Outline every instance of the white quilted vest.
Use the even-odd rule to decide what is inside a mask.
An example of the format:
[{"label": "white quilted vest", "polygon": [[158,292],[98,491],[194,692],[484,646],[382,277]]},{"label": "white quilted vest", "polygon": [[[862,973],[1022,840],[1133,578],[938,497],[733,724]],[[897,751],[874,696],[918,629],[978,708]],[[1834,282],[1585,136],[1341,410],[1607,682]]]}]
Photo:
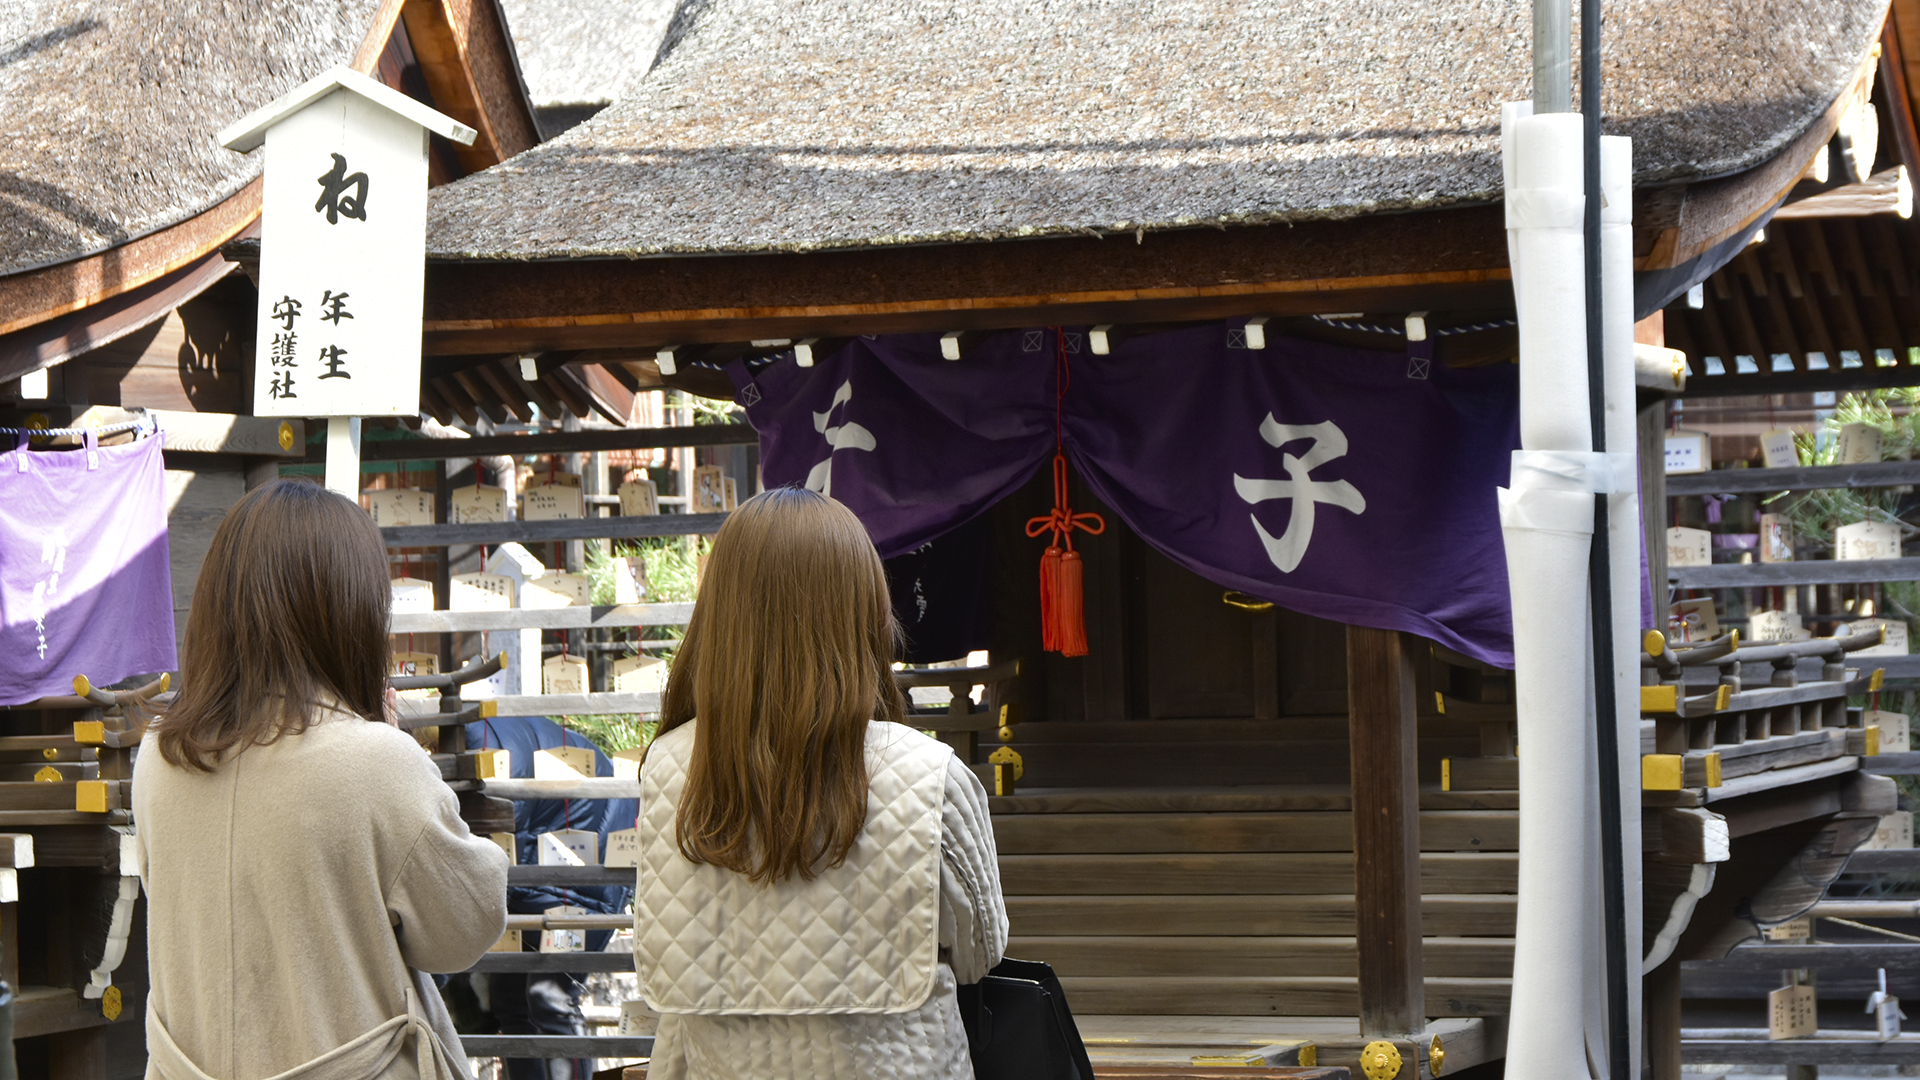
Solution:
[{"label": "white quilted vest", "polygon": [[657,1012],[717,1015],[900,1013],[918,1009],[930,995],[936,971],[942,804],[949,747],[901,724],[869,722],[866,751],[870,787],[865,825],[844,863],[804,881],[797,875],[771,886],[754,885],[744,874],[687,860],[678,850],[675,817],[694,744],[694,721],[654,740],[641,774],[641,847],[636,897],[635,954],[644,998]]}]

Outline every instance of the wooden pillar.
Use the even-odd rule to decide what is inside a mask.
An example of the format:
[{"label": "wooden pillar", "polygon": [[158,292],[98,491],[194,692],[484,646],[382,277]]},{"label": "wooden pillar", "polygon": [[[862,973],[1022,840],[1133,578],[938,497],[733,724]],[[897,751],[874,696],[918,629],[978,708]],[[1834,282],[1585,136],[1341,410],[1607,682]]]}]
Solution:
[{"label": "wooden pillar", "polygon": [[1648,1063],[1646,1074],[1649,1080],[1681,1080],[1682,1058],[1681,1031],[1682,1025],[1681,970],[1678,958],[1670,958],[1645,976],[1643,1013],[1645,1022]]},{"label": "wooden pillar", "polygon": [[1356,875],[1355,887],[1361,1029],[1364,1037],[1401,1036],[1425,1029],[1422,959],[1414,641],[1398,632],[1348,626],[1347,644],[1353,819]]}]

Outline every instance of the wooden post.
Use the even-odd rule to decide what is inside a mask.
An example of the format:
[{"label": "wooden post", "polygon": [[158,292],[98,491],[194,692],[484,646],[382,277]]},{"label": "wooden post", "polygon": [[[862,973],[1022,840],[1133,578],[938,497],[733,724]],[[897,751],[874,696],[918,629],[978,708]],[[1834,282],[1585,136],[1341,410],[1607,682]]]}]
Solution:
[{"label": "wooden post", "polygon": [[1648,1060],[1646,1073],[1650,1080],[1681,1080],[1682,1068],[1680,961],[1676,958],[1671,958],[1646,975],[1644,985],[1644,1011]]},{"label": "wooden post", "polygon": [[336,417],[327,417],[325,483],[327,488],[357,501],[360,490],[360,462],[361,420],[357,417]]},{"label": "wooden post", "polygon": [[1414,642],[1398,632],[1348,625],[1347,644],[1353,819],[1356,875],[1355,888],[1361,1030],[1364,1037],[1403,1036],[1425,1029],[1421,926]]}]

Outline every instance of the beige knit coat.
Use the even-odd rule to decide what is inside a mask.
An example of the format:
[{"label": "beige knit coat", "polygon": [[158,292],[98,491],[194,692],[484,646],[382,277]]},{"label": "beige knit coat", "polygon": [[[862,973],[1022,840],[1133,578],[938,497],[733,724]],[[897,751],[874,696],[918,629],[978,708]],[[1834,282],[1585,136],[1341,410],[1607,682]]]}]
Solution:
[{"label": "beige knit coat", "polygon": [[[134,769],[134,817],[147,903],[150,975],[148,1031],[161,1026],[194,1070],[218,1080],[259,1080],[293,1070],[408,1012],[411,995],[426,1023],[392,1035],[392,1050],[352,1054],[297,1074],[305,1080],[418,1080],[423,1047],[434,1070],[466,1076],[465,1055],[427,972],[464,971],[500,938],[505,927],[507,856],[492,841],[471,835],[437,769],[407,734],[342,712],[322,712],[323,719],[298,736],[233,753],[210,775],[171,766],[148,739]],[[158,1053],[149,1063],[148,1080],[199,1080],[184,1068],[169,1071]],[[430,1030],[445,1052],[436,1056],[418,1040]]]}]

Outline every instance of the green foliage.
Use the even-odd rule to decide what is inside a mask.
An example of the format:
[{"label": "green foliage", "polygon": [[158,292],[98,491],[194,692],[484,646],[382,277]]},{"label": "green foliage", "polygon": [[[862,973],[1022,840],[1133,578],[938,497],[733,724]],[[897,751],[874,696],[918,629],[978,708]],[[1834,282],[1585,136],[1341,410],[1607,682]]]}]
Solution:
[{"label": "green foliage", "polygon": [[[1799,433],[1795,440],[1800,461],[1807,465],[1832,465],[1836,461],[1839,430],[1845,426],[1862,422],[1880,430],[1883,460],[1907,459],[1920,447],[1920,387],[1849,392],[1840,397],[1818,433]],[[1780,507],[1771,506],[1790,493],[1776,495],[1762,503],[1788,516],[1797,543],[1812,542],[1827,557],[1833,552],[1835,527],[1868,520],[1898,524],[1906,537],[1920,530],[1900,517],[1903,493],[1896,487],[1852,489],[1834,488],[1802,492]],[[1920,582],[1888,582],[1880,587],[1887,615],[1906,618],[1911,633],[1920,633]]]},{"label": "green foliage", "polygon": [[[1905,459],[1920,443],[1920,387],[1844,394],[1818,433],[1800,433],[1795,439],[1800,461],[1808,465],[1834,465],[1840,428],[1862,422],[1881,430],[1883,460]],[[1902,494],[1897,488],[1831,489],[1804,492],[1774,511],[1788,515],[1797,541],[1810,541],[1829,553],[1833,550],[1835,526],[1872,520],[1899,524],[1907,536],[1919,530],[1899,517]],[[1787,492],[1764,501],[1770,507]]]},{"label": "green foliage", "polygon": [[[592,604],[602,605],[615,603],[614,558],[640,558],[646,569],[648,603],[692,602],[697,596],[699,558],[712,547],[710,541],[693,537],[650,538],[611,547],[611,553],[589,544],[585,572],[589,580]],[[610,754],[644,746],[652,739],[657,724],[636,714],[572,715],[560,718],[561,724],[584,735]],[[678,640],[681,627],[647,627],[647,640]],[[650,650],[672,666],[674,650]],[[626,655],[640,651],[635,646]]]}]

